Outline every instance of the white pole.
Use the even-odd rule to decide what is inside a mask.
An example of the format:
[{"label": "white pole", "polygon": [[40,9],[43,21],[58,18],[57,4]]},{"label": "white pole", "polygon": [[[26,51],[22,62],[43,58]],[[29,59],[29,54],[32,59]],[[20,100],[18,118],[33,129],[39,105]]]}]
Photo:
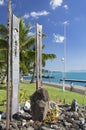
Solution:
[{"label": "white pole", "polygon": [[63,79],[62,86],[62,90],[64,93],[65,89],[65,59],[63,58],[61,59],[62,63],[62,68],[63,66],[62,75],[62,81]]},{"label": "white pole", "polygon": [[64,24],[64,56],[63,67],[64,65],[63,72],[63,86],[62,90],[65,91],[65,84],[66,72],[66,29],[67,21],[65,21]]},{"label": "white pole", "polygon": [[[64,74],[66,72],[66,27],[67,23],[64,23]],[[66,75],[64,75],[64,76],[65,76]]]}]

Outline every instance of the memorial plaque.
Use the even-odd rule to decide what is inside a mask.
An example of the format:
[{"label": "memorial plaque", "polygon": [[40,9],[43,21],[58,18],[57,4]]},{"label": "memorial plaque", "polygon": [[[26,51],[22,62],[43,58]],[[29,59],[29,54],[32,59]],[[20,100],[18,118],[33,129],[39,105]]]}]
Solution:
[{"label": "memorial plaque", "polygon": [[42,85],[42,25],[37,24],[36,27],[36,66],[37,80],[37,89],[41,87]]},{"label": "memorial plaque", "polygon": [[19,18],[17,18],[14,14],[13,16],[12,31],[12,115],[18,112],[19,110]]}]

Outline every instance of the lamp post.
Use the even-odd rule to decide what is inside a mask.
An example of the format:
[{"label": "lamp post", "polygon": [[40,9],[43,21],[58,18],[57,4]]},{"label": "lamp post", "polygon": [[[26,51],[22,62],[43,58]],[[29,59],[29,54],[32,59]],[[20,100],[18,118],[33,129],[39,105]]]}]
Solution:
[{"label": "lamp post", "polygon": [[65,78],[66,74],[65,76],[66,70],[66,26],[68,23],[68,21],[66,21],[62,24],[64,24],[64,58],[60,59],[62,60],[63,68],[63,86],[62,90],[65,91]]}]

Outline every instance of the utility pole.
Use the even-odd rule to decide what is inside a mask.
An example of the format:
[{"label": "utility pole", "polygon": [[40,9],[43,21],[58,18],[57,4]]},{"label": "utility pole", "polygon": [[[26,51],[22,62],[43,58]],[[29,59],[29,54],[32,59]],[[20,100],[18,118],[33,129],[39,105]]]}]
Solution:
[{"label": "utility pole", "polygon": [[7,102],[6,105],[7,103],[6,108],[6,130],[9,130],[10,118],[10,69],[11,55],[11,4],[10,0],[8,0],[8,42],[7,55],[7,59],[8,57],[7,62],[7,91],[6,89],[7,94],[6,97],[7,95],[6,100],[7,98]]}]

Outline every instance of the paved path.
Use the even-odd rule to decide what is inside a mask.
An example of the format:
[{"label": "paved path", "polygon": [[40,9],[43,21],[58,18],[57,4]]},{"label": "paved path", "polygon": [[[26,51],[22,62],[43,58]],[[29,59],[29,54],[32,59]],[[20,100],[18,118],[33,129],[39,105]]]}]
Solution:
[{"label": "paved path", "polygon": [[[86,95],[86,87],[80,86],[76,86],[74,85],[72,89],[73,92],[75,92]],[[57,83],[43,82],[44,85],[53,86],[51,87],[61,88],[62,90],[62,84]],[[67,84],[65,84],[65,90],[69,90],[70,92],[71,86],[72,85]]]}]

